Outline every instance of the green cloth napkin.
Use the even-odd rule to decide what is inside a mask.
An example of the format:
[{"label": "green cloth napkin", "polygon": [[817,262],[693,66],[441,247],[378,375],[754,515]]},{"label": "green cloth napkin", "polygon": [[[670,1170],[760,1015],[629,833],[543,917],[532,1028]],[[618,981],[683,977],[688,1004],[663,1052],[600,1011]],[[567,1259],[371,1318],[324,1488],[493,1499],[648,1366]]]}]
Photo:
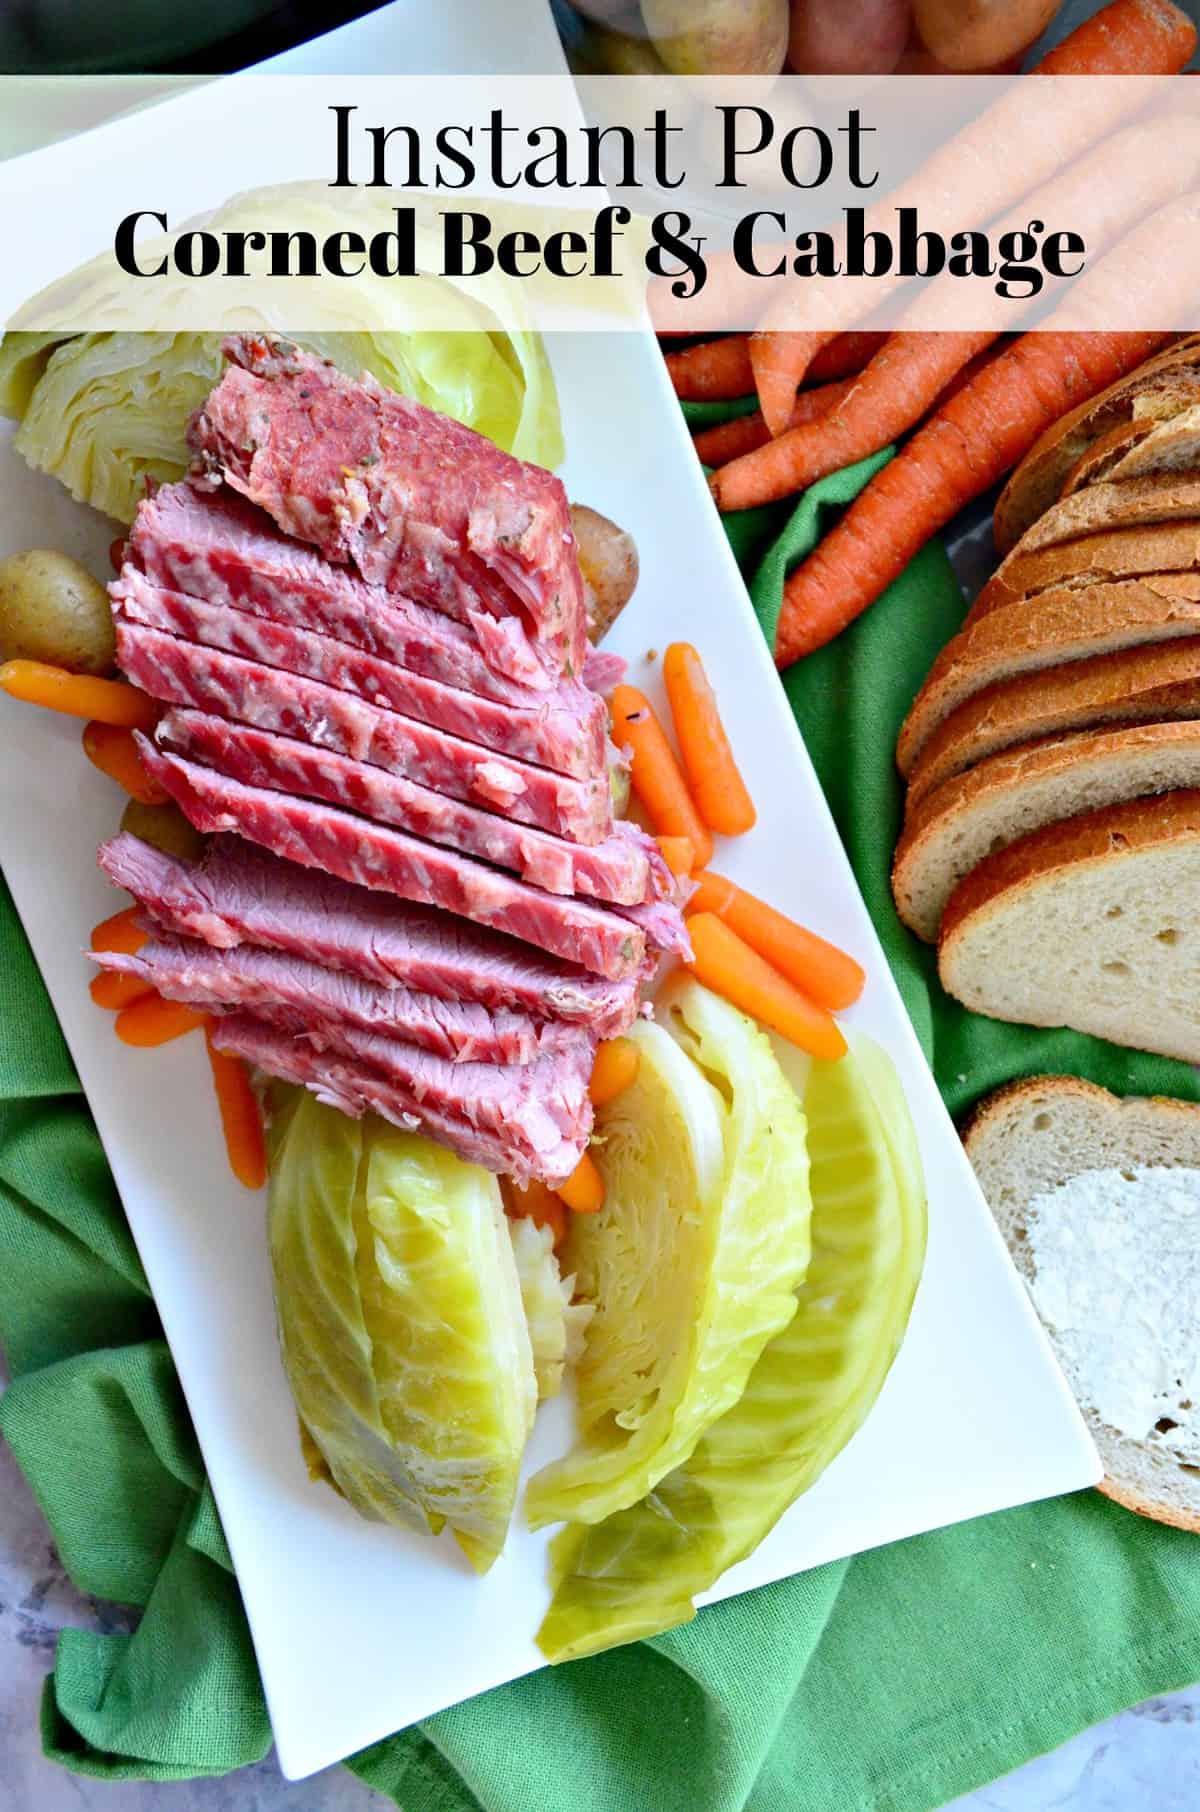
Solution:
[{"label": "green cloth napkin", "polygon": [[[445,1712],[352,1758],[354,1772],[410,1812],[781,1812],[925,1812],[1128,1704],[1200,1678],[1200,1571],[1193,1537],[1144,1523],[1090,1492],[960,1525],[781,1582],[702,1612],[693,1624],[646,1643],[536,1674]],[[0,1404],[0,1424],[47,1517],[68,1570],[81,1589],[141,1610],[135,1634],[63,1633],[42,1705],[45,1752],[74,1770],[104,1777],[170,1779],[228,1770],[263,1756],[270,1737],[244,1616],[181,1396],[117,1199],[48,1002],[5,893],[0,899],[0,1333],[15,1380]],[[1013,1028],[969,1016],[939,993],[930,955],[896,923],[886,879],[900,811],[891,755],[897,724],[934,654],[961,619],[962,603],[941,547],[930,546],[850,633],[788,674],[786,686],[916,1027],[953,1112],[1005,1078],[1046,1068],[1076,1071],[1121,1090],[1197,1095],[1190,1070],[1078,1036]],[[816,486],[794,507],[736,517],[728,524],[765,630],[772,633],[783,576],[880,461],[872,461]]]}]

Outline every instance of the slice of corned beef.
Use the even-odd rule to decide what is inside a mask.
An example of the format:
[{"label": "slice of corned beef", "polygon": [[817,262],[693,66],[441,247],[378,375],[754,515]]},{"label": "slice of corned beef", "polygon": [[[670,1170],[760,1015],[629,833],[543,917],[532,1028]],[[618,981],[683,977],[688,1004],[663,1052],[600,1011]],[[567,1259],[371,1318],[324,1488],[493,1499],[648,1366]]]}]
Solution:
[{"label": "slice of corned beef", "polygon": [[206,832],[233,831],[291,861],[318,868],[352,883],[442,909],[515,936],[613,981],[639,974],[647,957],[643,931],[605,907],[541,891],[472,859],[327,805],[249,786],[162,751],[139,732],[136,740],[143,763],[198,829]]},{"label": "slice of corned beef", "polygon": [[552,1185],[564,1181],[578,1165],[586,1140],[565,1138],[547,1114],[537,1129],[543,1147],[531,1153],[525,1138],[474,1123],[391,1081],[364,1061],[318,1050],[306,1039],[240,1012],[218,1020],[212,1035],[217,1048],[242,1058],[268,1073],[306,1087],[340,1111],[354,1117],[371,1110],[406,1130],[423,1132],[449,1147],[464,1159],[524,1181],[533,1176]]},{"label": "slice of corned beef", "polygon": [[606,773],[584,781],[515,760],[308,679],[183,640],[140,625],[118,620],[116,630],[118,661],[128,678],[154,697],[292,737],[369,764],[480,807],[589,845],[602,842],[612,831],[611,789]]},{"label": "slice of corned beef", "polygon": [[201,940],[221,951],[257,946],[304,958],[390,989],[401,987],[448,1002],[477,1002],[496,1013],[509,1008],[543,1018],[589,1027],[598,1038],[616,1037],[628,1029],[639,1013],[637,976],[615,983],[543,955],[526,944],[448,914],[420,907],[284,860],[238,837],[215,836],[200,863],[184,863],[123,832],[100,847],[98,860],[109,880],[132,893],[150,917],[167,931]]},{"label": "slice of corned beef", "polygon": [[624,657],[614,652],[590,647],[584,660],[583,679],[585,687],[606,697],[623,681],[629,664]]},{"label": "slice of corned beef", "polygon": [[657,847],[632,826],[589,848],[513,822],[361,762],[314,748],[309,744],[194,711],[172,710],[159,723],[155,736],[160,746],[247,784],[320,799],[511,870],[531,884],[565,896],[580,893],[612,904],[635,905],[653,901],[660,893]]},{"label": "slice of corned beef", "polygon": [[[465,626],[433,608],[366,582],[346,569],[332,566],[312,548],[283,534],[268,516],[228,490],[206,491],[185,482],[163,487],[140,504],[128,543],[128,558],[154,582],[202,600],[324,633],[448,685],[521,708],[530,707],[533,693],[554,689],[566,704],[582,690],[580,681],[555,681],[527,646],[518,663],[527,677],[512,680],[493,663],[507,648],[515,624],[501,624],[483,612],[475,626]],[[477,629],[500,644],[486,655]],[[598,671],[586,662],[585,672]]]},{"label": "slice of corned beef", "polygon": [[531,708],[480,698],[352,647],[328,636],[223,606],[209,604],[155,584],[127,563],[109,591],[122,618],[275,668],[312,679],[443,730],[463,740],[576,777],[591,778],[606,772],[608,749],[606,709],[600,694],[573,687],[565,704],[554,691],[543,692]]},{"label": "slice of corned beef", "polygon": [[196,938],[158,935],[133,954],[117,952],[91,953],[102,968],[136,976],[167,998],[218,1011],[244,1008],[269,1019],[273,1010],[314,1021],[333,1022],[400,1039],[450,1061],[525,1065],[548,1053],[578,1049],[590,1056],[595,1041],[586,1029],[507,1008],[490,1011],[478,1002],[442,999],[398,986],[386,986],[324,966],[310,958],[246,944],[221,950]]},{"label": "slice of corned beef", "polygon": [[207,471],[265,509],[285,531],[317,546],[331,561],[352,563],[368,581],[408,594],[468,623],[481,612],[522,626],[549,672],[570,678],[581,676],[587,646],[582,586],[565,490],[553,474],[507,455],[484,437],[365,377],[355,382],[281,338],[235,336],[224,347],[233,362],[189,428],[189,443]]}]

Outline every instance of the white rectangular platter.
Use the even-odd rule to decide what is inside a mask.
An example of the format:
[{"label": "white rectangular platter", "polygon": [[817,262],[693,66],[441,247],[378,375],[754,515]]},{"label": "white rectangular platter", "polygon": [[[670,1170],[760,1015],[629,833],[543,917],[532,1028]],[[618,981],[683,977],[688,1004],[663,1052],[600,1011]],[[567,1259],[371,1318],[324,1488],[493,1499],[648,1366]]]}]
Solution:
[{"label": "white rectangular platter", "polygon": [[[533,1639],[545,1602],[544,1537],[514,1527],[505,1556],[479,1581],[452,1547],[363,1522],[329,1491],[307,1481],[276,1343],[262,1204],[229,1177],[202,1044],[194,1037],[150,1053],[123,1048],[87,994],[89,928],[121,902],[96,870],[93,851],[119,818],[118,792],[82,758],[78,724],[4,700],[0,709],[0,858],[91,1103],[173,1350],[237,1567],[285,1773],[300,1777],[410,1722],[540,1665]],[[653,694],[658,667],[644,656],[682,634],[695,642],[719,687],[723,711],[761,815],[754,833],[719,853],[717,866],[861,958],[871,980],[849,1023],[882,1041],[897,1062],[918,1127],[930,1191],[930,1250],[909,1333],[877,1407],[847,1450],[750,1559],[729,1573],[712,1596],[727,1596],[850,1553],[992,1510],[1089,1485],[1100,1476],[1093,1450],[975,1184],[890,977],[697,466],[652,340],[630,335],[565,337],[551,347],[568,440],[567,488],[633,530],[643,559],[639,590],[611,640]],[[62,547],[104,573],[113,528],[18,461],[6,431],[0,446],[0,556],[29,544]],[[529,1465],[543,1464],[569,1437],[562,1403],[541,1412]]]}]

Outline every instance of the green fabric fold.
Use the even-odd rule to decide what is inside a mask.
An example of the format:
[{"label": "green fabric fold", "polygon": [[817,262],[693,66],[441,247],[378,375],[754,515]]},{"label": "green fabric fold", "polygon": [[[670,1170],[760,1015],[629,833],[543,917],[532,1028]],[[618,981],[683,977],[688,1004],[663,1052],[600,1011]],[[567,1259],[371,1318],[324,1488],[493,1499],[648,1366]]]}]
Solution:
[{"label": "green fabric fold", "polygon": [[[1200,1677],[1200,1578],[1191,1537],[1144,1523],[1091,1492],[982,1519],[813,1571],[723,1603],[657,1640],[536,1674],[444,1712],[352,1758],[354,1772],[409,1812],[640,1812],[925,1812],[1125,1705]],[[131,1608],[132,1633],[63,1632],[43,1698],[44,1751],[73,1771],[105,1778],[168,1780],[228,1772],[265,1754],[270,1732],[241,1602],[177,1381],[98,1140],[7,892],[0,888],[0,1333],[14,1382],[0,1403],[0,1425],[46,1516],[67,1569],[80,1589]],[[961,619],[963,604],[942,549],[932,544],[851,631],[785,676],[787,693],[906,1004],[952,1113],[1005,1079],[1043,1069],[1073,1070],[1123,1092],[1200,1093],[1190,1069],[1065,1032],[1037,1032],[972,1017],[939,992],[931,954],[897,923],[887,882],[901,804],[891,754],[898,725],[933,656]],[[784,577],[887,454],[815,485],[797,504],[746,513],[727,522],[765,632],[773,636]]]}]

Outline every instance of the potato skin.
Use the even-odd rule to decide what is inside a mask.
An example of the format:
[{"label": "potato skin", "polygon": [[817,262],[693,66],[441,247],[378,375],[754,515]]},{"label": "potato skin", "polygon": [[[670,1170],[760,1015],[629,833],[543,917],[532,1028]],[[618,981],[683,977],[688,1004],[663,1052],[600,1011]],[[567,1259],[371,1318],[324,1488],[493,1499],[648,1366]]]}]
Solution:
[{"label": "potato skin", "polygon": [[111,672],[115,664],[115,639],[110,602],[104,586],[76,560],[56,551],[32,548],[0,560],[0,659],[35,659],[82,674],[101,676]]},{"label": "potato skin", "polygon": [[129,833],[167,854],[184,861],[198,860],[203,855],[206,838],[193,827],[175,803],[147,805],[131,798],[125,808],[120,823],[120,831]]},{"label": "potato skin", "polygon": [[909,30],[909,0],[799,0],[792,0],[788,58],[788,67],[797,73],[846,75],[891,74],[903,54]]},{"label": "potato skin", "polygon": [[571,515],[581,573],[583,577],[588,635],[593,644],[601,639],[619,615],[635,589],[639,573],[639,558],[633,537],[610,519],[587,506],[572,503]]},{"label": "potato skin", "polygon": [[982,72],[1022,52],[1039,37],[1057,13],[1060,0],[913,0],[914,23],[926,50],[953,72]]}]

